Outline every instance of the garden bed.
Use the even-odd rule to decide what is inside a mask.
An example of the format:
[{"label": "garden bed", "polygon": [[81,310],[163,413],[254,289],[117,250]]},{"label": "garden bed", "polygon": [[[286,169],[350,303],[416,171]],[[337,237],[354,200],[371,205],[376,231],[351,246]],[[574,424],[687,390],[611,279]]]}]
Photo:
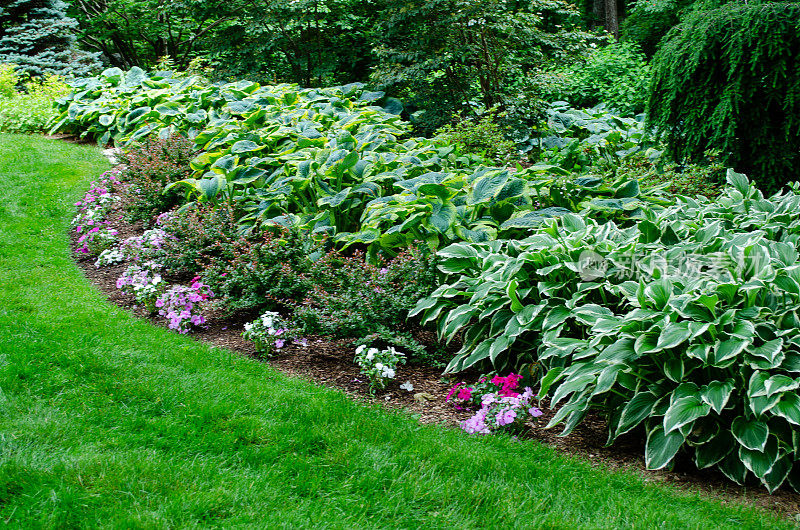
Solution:
[{"label": "garden bed", "polygon": [[[223,318],[212,313],[208,317],[206,325],[191,334],[198,339],[264,361],[282,373],[341,390],[355,400],[408,411],[422,423],[455,427],[470,416],[470,412],[457,410],[445,401],[448,392],[457,379],[443,377],[440,369],[414,364],[398,365],[397,376],[385,389],[371,395],[367,381],[353,362],[354,341],[347,339],[330,339],[318,336],[308,337],[308,346],[289,345],[268,360],[258,357],[252,344],[240,336],[247,318]],[[638,472],[648,482],[666,483],[719,498],[724,502],[744,502],[771,510],[793,519],[800,514],[800,496],[785,487],[770,495],[756,484],[751,487],[741,487],[732,483],[718,471],[698,471],[689,460],[678,459],[672,471],[647,471],[644,462],[644,437],[637,431],[619,438],[612,447],[606,447],[607,429],[605,421],[596,414],[591,414],[568,437],[558,437],[560,429],[543,429],[554,413],[542,406],[543,414],[537,425],[531,425],[522,436],[542,442],[564,454],[581,457],[597,467]],[[77,257],[76,262],[90,282],[112,303],[158,326],[167,327],[165,320],[153,318],[142,308],[137,306],[134,297],[116,288],[116,280],[127,267],[127,263],[96,268],[93,257]],[[121,239],[143,233],[141,223],[127,223],[118,215],[111,215],[112,222]],[[415,338],[428,343],[435,341],[435,334],[419,330]],[[408,380],[413,384],[413,391],[400,390],[400,385]],[[73,251],[79,246],[74,231],[71,237]],[[476,379],[478,374],[469,374],[468,380]]]}]

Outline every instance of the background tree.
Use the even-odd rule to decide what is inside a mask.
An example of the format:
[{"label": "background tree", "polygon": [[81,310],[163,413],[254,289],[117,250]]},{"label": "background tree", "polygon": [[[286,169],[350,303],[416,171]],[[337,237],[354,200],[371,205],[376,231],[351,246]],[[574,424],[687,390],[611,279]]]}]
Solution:
[{"label": "background tree", "polygon": [[800,55],[800,5],[796,2],[758,2],[751,0],[750,4],[731,3],[710,9],[699,6],[668,34],[652,63],[653,76],[648,106],[648,123],[667,141],[671,154],[677,161],[701,159],[707,149],[720,149],[725,163],[747,173],[767,191],[775,191],[788,181],[796,179],[800,168],[800,69],[797,62]]},{"label": "background tree", "polygon": [[[548,63],[566,60],[584,48],[587,34],[579,30],[579,11],[562,1],[469,0],[390,0],[379,30],[376,51],[379,62],[371,78],[383,89],[402,96],[414,108],[423,109],[415,117],[422,129],[431,130],[451,120],[454,115],[468,115],[478,108],[485,110],[497,106],[503,109],[535,99],[537,75]],[[527,108],[525,112],[535,114],[535,108]]]},{"label": "background tree", "polygon": [[5,0],[0,3],[0,63],[9,63],[17,65],[17,69],[33,76],[48,74],[82,76],[99,67],[95,55],[80,50],[75,47],[75,37],[73,33],[77,26],[77,21],[66,16],[67,5],[60,0]]},{"label": "background tree", "polygon": [[369,76],[369,70],[374,63],[372,44],[379,19],[384,13],[382,0],[274,0],[251,3],[237,18],[218,32],[206,55],[218,74],[225,77],[244,77],[277,81],[291,81],[304,86],[318,86],[363,81]]},{"label": "background tree", "polygon": [[184,0],[179,2],[164,0],[74,0],[71,13],[80,21],[80,42],[87,48],[101,53],[112,65],[127,69],[133,66],[149,68],[155,65],[161,57],[170,56],[178,69],[185,69],[193,58],[208,47],[216,32],[239,17],[244,9],[252,3],[245,0]]}]

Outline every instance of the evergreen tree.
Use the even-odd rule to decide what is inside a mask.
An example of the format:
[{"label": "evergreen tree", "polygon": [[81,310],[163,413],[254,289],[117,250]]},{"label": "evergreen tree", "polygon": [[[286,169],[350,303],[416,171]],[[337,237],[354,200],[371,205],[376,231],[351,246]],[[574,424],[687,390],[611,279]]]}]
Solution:
[{"label": "evergreen tree", "polygon": [[767,192],[777,191],[786,183],[798,179],[800,168],[800,69],[797,64],[800,53],[800,2],[762,2],[751,0],[747,3],[731,2],[709,10],[703,4],[686,16],[666,37],[652,62],[652,78],[648,106],[648,123],[666,140],[674,160],[701,160],[705,150],[720,149],[725,163],[747,174]]},{"label": "evergreen tree", "polygon": [[16,64],[19,70],[34,76],[53,74],[64,76],[84,76],[99,66],[95,55],[76,48],[73,32],[77,25],[75,20],[66,16],[67,5],[61,0],[0,0],[0,63]]}]

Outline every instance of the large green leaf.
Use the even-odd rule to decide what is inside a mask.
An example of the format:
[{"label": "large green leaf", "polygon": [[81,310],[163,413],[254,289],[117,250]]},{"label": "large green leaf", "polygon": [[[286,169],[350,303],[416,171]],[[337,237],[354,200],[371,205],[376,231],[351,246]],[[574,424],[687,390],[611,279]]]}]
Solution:
[{"label": "large green leaf", "polygon": [[695,447],[695,462],[698,469],[704,469],[720,462],[734,449],[735,445],[734,440],[728,431],[724,430],[721,433],[704,444]]},{"label": "large green leaf", "polygon": [[622,412],[618,426],[615,433],[615,437],[619,436],[628,432],[639,424],[650,415],[654,406],[658,399],[656,395],[650,392],[639,392],[627,403]]},{"label": "large green leaf", "polygon": [[658,339],[656,347],[659,349],[664,349],[673,348],[688,340],[691,335],[691,330],[690,332],[688,322],[681,322],[675,323],[673,322],[664,327]]},{"label": "large green leaf", "polygon": [[693,422],[697,419],[706,415],[710,412],[711,408],[709,404],[705,403],[697,396],[687,396],[676,400],[671,404],[663,419],[663,423],[664,431],[668,434],[688,424]]},{"label": "large green leaf", "polygon": [[782,417],[791,423],[800,426],[800,397],[794,392],[787,392],[782,394],[777,402],[769,409],[772,413]]},{"label": "large green leaf", "polygon": [[666,433],[661,425],[658,425],[648,433],[645,451],[645,459],[647,469],[655,470],[664,468],[670,463],[683,444],[685,439],[684,435],[678,430]]},{"label": "large green leaf", "polygon": [[721,414],[731,396],[734,386],[734,379],[728,379],[724,382],[718,381],[714,381],[705,386],[701,390],[701,396],[702,400],[710,405],[717,414]]},{"label": "large green leaf", "polygon": [[770,471],[776,463],[778,459],[778,446],[774,437],[770,437],[769,441],[765,445],[764,450],[753,450],[743,446],[739,446],[739,456],[743,464],[758,478],[763,479]]},{"label": "large green leaf", "polygon": [[766,445],[769,434],[769,429],[766,423],[756,420],[748,420],[740,416],[733,420],[731,428],[732,434],[741,445],[748,449],[756,451],[763,451]]}]

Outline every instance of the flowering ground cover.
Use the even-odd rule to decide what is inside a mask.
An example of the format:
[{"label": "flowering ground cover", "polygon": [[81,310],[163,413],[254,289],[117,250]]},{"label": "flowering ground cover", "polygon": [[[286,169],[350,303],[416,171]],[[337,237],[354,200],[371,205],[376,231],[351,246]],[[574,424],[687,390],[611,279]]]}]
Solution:
[{"label": "flowering ground cover", "polygon": [[408,415],[357,405],[340,393],[281,375],[267,365],[147,324],[104,302],[71,261],[66,236],[72,205],[107,166],[97,150],[28,136],[0,135],[0,372],[0,521],[12,527],[89,527],[101,524],[112,527],[213,526],[389,527],[673,527],[789,528],[792,523],[763,511],[648,484],[638,475],[596,469],[581,460],[563,457],[540,444],[504,436],[475,438],[456,430],[420,425]]}]

